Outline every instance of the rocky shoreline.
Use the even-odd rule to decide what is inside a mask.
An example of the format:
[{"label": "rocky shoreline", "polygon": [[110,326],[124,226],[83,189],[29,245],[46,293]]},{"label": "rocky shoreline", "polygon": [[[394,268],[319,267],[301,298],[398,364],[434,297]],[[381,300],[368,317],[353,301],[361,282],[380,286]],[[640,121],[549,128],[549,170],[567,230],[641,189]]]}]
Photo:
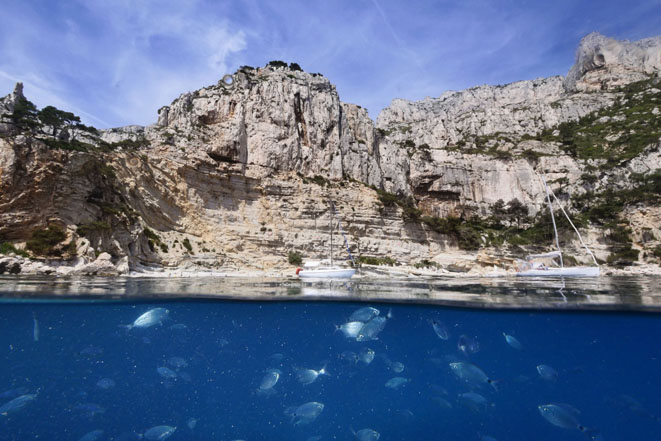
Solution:
[{"label": "rocky shoreline", "polygon": [[[0,275],[72,277],[111,277],[165,278],[233,277],[238,278],[284,278],[297,279],[294,266],[273,267],[268,269],[210,268],[197,267],[193,265],[172,268],[158,267],[130,269],[127,259],[113,265],[111,256],[104,252],[93,260],[78,259],[69,262],[57,261],[38,261],[14,255],[0,257]],[[395,266],[362,264],[354,278],[406,278],[453,277],[457,278],[476,277],[516,277],[516,262],[512,261],[504,264],[496,259],[483,255],[458,255],[453,258],[446,257],[447,265],[439,265],[433,268],[420,268],[409,265],[399,265]],[[636,265],[622,268],[614,268],[601,265],[601,276],[661,276],[661,265]]]}]

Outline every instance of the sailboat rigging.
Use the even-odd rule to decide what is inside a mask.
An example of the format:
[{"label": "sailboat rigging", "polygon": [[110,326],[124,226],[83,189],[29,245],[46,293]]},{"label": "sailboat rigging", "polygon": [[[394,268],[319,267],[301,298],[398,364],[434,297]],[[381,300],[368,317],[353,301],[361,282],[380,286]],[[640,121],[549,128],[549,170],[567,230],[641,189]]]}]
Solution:
[{"label": "sailboat rigging", "polygon": [[[329,279],[350,279],[356,272],[355,268],[345,268],[333,264],[333,215],[336,213],[333,201],[329,200],[330,207],[329,234],[330,232],[329,251],[329,257],[328,261],[321,261],[306,262],[303,269],[297,267],[296,274],[301,278],[314,279],[318,278]],[[354,266],[355,267],[355,261],[350,251],[347,238],[342,229],[340,221],[338,219],[338,228],[343,237],[346,250]],[[327,262],[328,264],[324,265]]]},{"label": "sailboat rigging", "polygon": [[[544,177],[538,175],[544,186],[547,202],[549,208],[554,231],[555,244],[557,251],[540,254],[530,255],[526,257],[526,262],[523,263],[515,275],[522,277],[594,277],[599,275],[600,271],[596,258],[592,252],[583,240],[579,232],[562,206],[554,193],[549,187]],[[577,235],[581,243],[591,257],[595,266],[564,266],[562,255],[551,196],[551,194]],[[544,261],[550,261],[549,265],[545,265]]]}]

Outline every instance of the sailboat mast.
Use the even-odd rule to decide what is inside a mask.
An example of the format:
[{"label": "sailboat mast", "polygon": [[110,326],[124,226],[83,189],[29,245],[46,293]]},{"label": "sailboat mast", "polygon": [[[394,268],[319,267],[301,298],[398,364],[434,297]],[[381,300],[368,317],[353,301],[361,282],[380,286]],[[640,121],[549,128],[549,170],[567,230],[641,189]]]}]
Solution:
[{"label": "sailboat mast", "polygon": [[541,178],[544,184],[547,200],[551,216],[554,231],[556,247],[560,253],[559,255],[560,261],[560,267],[563,267],[563,261],[558,235],[552,204],[550,197],[549,189],[544,176],[542,174]]},{"label": "sailboat mast", "polygon": [[332,268],[333,264],[332,246],[333,234],[333,215],[332,202],[331,200],[330,220],[330,265]]}]

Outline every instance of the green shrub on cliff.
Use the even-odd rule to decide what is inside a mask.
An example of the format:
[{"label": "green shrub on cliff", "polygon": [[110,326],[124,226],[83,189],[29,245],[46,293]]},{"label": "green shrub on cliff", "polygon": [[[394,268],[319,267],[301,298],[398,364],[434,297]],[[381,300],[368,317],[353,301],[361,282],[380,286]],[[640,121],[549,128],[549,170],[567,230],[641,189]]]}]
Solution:
[{"label": "green shrub on cliff", "polygon": [[397,261],[388,256],[384,257],[364,256],[360,256],[356,259],[358,264],[381,265],[393,266],[397,265]]},{"label": "green shrub on cliff", "polygon": [[424,259],[419,262],[415,263],[413,266],[417,269],[436,269],[441,268],[441,265],[440,265],[436,262],[425,259]]},{"label": "green shrub on cliff", "polygon": [[0,254],[2,254],[6,255],[12,253],[24,257],[28,257],[28,253],[23,250],[19,249],[18,249],[11,244],[7,242],[1,242],[0,245]]},{"label": "green shrub on cliff", "polygon": [[46,229],[42,229],[33,231],[31,239],[28,240],[25,247],[36,255],[48,256],[51,255],[60,255],[60,251],[56,246],[66,239],[66,233],[61,227],[54,225],[49,225]]},{"label": "green shrub on cliff", "polygon": [[383,190],[376,189],[377,197],[378,199],[384,207],[390,207],[394,206],[398,203],[399,199],[397,195],[387,192]]},{"label": "green shrub on cliff", "polygon": [[658,258],[661,259],[661,245],[657,245],[652,251],[653,255]]},{"label": "green shrub on cliff", "polygon": [[658,88],[658,78],[630,84],[618,90],[624,94],[624,99],[618,99],[612,106],[587,115],[576,121],[565,122],[558,125],[559,136],[555,140],[560,141],[564,150],[569,154],[580,159],[602,159],[606,161],[601,168],[611,168],[642,153],[647,146],[657,143],[661,135],[661,115],[656,110],[661,103],[661,93]]},{"label": "green shrub on cliff", "polygon": [[295,251],[290,251],[288,254],[288,263],[292,265],[301,265],[302,263],[303,258],[301,254]]},{"label": "green shrub on cliff", "polygon": [[37,107],[31,102],[25,98],[21,98],[15,103],[13,112],[10,117],[15,126],[20,129],[31,129],[38,126],[37,115]]},{"label": "green shrub on cliff", "polygon": [[284,67],[284,68],[288,67],[288,64],[282,61],[278,60],[273,60],[269,62],[268,62],[266,66],[269,67],[277,68]]},{"label": "green shrub on cliff", "polygon": [[94,222],[85,223],[78,226],[76,231],[78,235],[84,237],[88,236],[92,233],[99,232],[105,230],[110,230],[111,227],[109,223],[104,221],[92,221]]}]

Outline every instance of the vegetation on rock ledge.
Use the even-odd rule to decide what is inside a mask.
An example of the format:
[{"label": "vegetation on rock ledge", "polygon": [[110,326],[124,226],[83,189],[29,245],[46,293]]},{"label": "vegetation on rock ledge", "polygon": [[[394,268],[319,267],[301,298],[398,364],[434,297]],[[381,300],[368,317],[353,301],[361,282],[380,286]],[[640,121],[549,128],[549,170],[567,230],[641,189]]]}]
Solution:
[{"label": "vegetation on rock ledge", "polygon": [[66,239],[67,236],[64,230],[59,226],[51,224],[45,229],[41,229],[33,231],[32,236],[26,243],[26,248],[36,255],[45,256],[58,256],[62,254],[62,250],[57,246]]},{"label": "vegetation on rock ledge", "polygon": [[290,251],[288,254],[288,263],[292,265],[301,265],[303,260],[303,256],[299,253],[295,251]]}]

